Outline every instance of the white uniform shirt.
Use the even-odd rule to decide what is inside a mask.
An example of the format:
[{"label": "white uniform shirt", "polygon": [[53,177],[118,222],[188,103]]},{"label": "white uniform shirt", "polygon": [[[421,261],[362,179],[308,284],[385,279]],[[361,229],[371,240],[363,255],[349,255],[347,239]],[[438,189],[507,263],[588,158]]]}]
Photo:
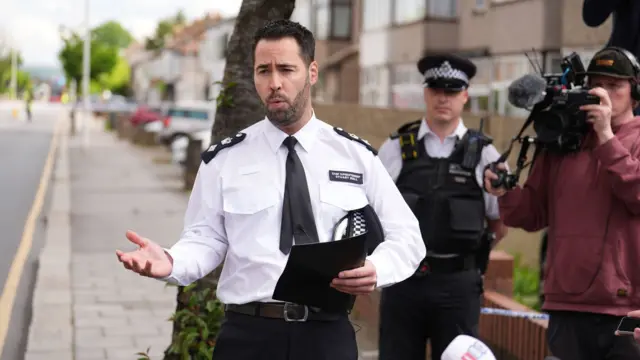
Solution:
[{"label": "white uniform shirt", "polygon": [[[207,164],[202,163],[198,172],[185,217],[185,225],[181,238],[168,252],[174,259],[173,270],[167,281],[183,285],[191,283],[207,275],[224,261],[217,291],[218,298],[225,304],[242,304],[254,301],[271,301],[275,286],[284,269],[288,256],[283,254],[279,248],[287,150],[282,143],[287,135],[265,119],[242,131],[247,135],[243,141],[221,151]],[[298,141],[296,150],[305,170],[320,242],[330,241],[335,224],[349,211],[371,204],[380,219],[386,238],[368,258],[377,268],[377,287],[384,287],[402,281],[413,274],[426,253],[418,222],[406,203],[378,157],[361,144],[336,133],[333,127],[313,117],[295,136]],[[330,181],[329,170],[354,172],[363,175],[363,184]]]},{"label": "white uniform shirt", "polygon": [[[462,139],[467,130],[461,118],[457,127],[453,133],[441,141],[439,137],[429,129],[427,123],[423,119],[419,128],[417,137],[418,141],[424,143],[427,152],[431,157],[438,158],[445,158],[450,156],[454,149],[457,140]],[[493,145],[488,145],[483,148],[480,161],[475,170],[477,183],[484,190],[484,198],[486,217],[491,220],[496,220],[500,218],[497,197],[486,192],[483,184],[484,170],[487,165],[496,161],[501,156]],[[395,182],[400,174],[403,164],[401,154],[401,148],[398,139],[394,139],[388,138],[383,144],[379,151],[379,157],[382,162]]]}]

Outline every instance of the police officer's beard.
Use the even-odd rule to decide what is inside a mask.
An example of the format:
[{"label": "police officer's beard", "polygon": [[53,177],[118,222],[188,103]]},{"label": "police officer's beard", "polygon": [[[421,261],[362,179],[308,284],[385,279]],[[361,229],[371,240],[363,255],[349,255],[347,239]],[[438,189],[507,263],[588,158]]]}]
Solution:
[{"label": "police officer's beard", "polygon": [[267,118],[275,125],[281,127],[285,127],[296,123],[303,115],[309,97],[310,89],[310,79],[307,77],[304,88],[297,94],[292,103],[287,100],[289,107],[285,109],[271,110],[265,105]]}]

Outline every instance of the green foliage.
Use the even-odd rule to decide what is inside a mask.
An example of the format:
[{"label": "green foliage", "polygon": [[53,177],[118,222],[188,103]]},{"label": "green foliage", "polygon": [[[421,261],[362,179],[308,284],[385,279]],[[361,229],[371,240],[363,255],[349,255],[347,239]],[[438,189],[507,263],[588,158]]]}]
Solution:
[{"label": "green foliage", "polygon": [[515,300],[537,311],[540,311],[539,292],[539,270],[529,266],[523,265],[521,260],[522,255],[517,253],[514,257],[514,267],[513,290]]},{"label": "green foliage", "polygon": [[[68,79],[73,79],[80,85],[82,77],[83,49],[83,38],[74,33],[67,38],[63,38],[63,47],[60,51],[58,56],[64,71]],[[98,80],[102,74],[108,73],[112,71],[116,64],[118,59],[118,49],[97,41],[92,35],[91,43],[90,76],[90,80]]]},{"label": "green foliage", "polygon": [[[10,49],[0,47],[0,94],[10,91],[11,69],[12,55]],[[22,56],[19,52],[16,57],[17,59],[17,81],[18,93],[31,85],[30,76],[28,73],[19,70],[23,62]]]},{"label": "green foliage", "polygon": [[[184,360],[211,360],[216,337],[220,329],[221,323],[224,317],[224,305],[215,297],[215,291],[209,288],[198,289],[196,282],[184,288],[179,301],[187,305],[171,317],[169,320],[180,324],[181,331],[173,338],[172,343],[167,351],[168,354],[180,356]],[[138,354],[140,357],[138,360],[149,360],[148,350]]]},{"label": "green foliage", "polygon": [[97,42],[118,49],[123,49],[128,47],[134,39],[132,35],[119,23],[115,21],[108,21],[98,26],[92,30],[92,35]]},{"label": "green foliage", "polygon": [[128,90],[130,81],[130,68],[128,63],[124,57],[118,57],[116,64],[110,73],[105,73],[100,76],[99,81],[103,88],[108,89],[114,94],[127,95]]},{"label": "green foliage", "polygon": [[[119,51],[129,46],[133,39],[131,34],[116,21],[108,21],[91,30],[91,48],[90,73],[91,91],[95,93],[104,90],[110,90],[114,93],[123,94],[128,91],[130,78],[128,63],[119,56]],[[74,32],[69,32],[68,36],[62,36],[63,46],[58,55],[68,80],[74,80],[80,85],[82,77],[82,62],[84,47],[84,40],[82,36]]]}]

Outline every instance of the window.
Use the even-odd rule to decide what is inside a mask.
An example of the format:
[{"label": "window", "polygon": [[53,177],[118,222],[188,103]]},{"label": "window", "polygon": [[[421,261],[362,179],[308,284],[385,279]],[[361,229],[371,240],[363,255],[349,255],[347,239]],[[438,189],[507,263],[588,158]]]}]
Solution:
[{"label": "window", "polygon": [[[394,24],[401,24],[414,22],[420,20],[424,18],[426,14],[426,4],[427,0],[394,0]],[[443,0],[435,0],[438,1],[445,1]]]},{"label": "window", "polygon": [[219,36],[218,41],[218,51],[217,58],[222,59],[226,58],[226,53],[228,45],[228,42],[230,34],[228,33],[224,33]]},{"label": "window", "polygon": [[352,19],[351,6],[348,4],[335,4],[332,9],[332,17],[331,21],[332,27],[332,32],[331,36],[337,38],[350,38],[351,32],[351,17]]},{"label": "window", "polygon": [[363,0],[362,4],[363,8],[363,30],[371,30],[388,27],[391,22],[391,0]]},{"label": "window", "polygon": [[440,18],[453,18],[457,17],[457,0],[428,0],[428,7],[427,16],[431,17]]},{"label": "window", "polygon": [[316,0],[314,5],[315,7],[314,31],[316,38],[321,40],[331,38],[338,38],[343,39],[351,37],[352,27],[352,0]]},{"label": "window", "polygon": [[[330,11],[328,5],[320,4],[316,7],[315,26],[315,35],[318,39],[323,40],[328,38],[330,34],[329,32],[330,26]],[[320,1],[323,2],[328,2],[326,1]]]}]

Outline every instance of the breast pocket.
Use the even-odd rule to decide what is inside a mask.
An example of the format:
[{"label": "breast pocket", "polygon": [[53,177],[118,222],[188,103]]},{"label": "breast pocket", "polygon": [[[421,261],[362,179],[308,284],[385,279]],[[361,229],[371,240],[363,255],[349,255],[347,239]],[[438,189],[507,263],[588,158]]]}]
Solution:
[{"label": "breast pocket", "polygon": [[349,211],[359,209],[369,204],[364,188],[360,186],[354,185],[335,183],[327,183],[320,186],[320,192],[321,216],[326,235],[330,237],[337,222]]},{"label": "breast pocket", "polygon": [[[259,231],[261,227],[268,226],[269,215],[274,211],[278,211],[278,205],[280,201],[280,193],[273,183],[264,178],[264,174],[258,173],[247,175],[239,175],[232,178],[228,179],[222,189],[223,207],[227,231],[228,232],[240,231],[247,226],[251,226],[253,232]],[[232,234],[228,234],[230,238]]]}]

